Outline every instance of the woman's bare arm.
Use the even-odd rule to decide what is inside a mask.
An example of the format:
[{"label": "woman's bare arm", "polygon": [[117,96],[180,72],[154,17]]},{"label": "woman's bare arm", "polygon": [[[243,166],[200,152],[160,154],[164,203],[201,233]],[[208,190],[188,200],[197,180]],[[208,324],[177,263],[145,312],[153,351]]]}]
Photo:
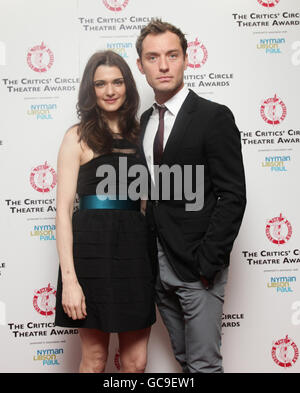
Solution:
[{"label": "woman's bare arm", "polygon": [[57,171],[57,176],[58,180],[57,185],[56,214],[56,224],[57,246],[62,276],[63,291],[62,300],[64,310],[68,315],[74,319],[80,319],[85,317],[86,313],[84,295],[78,282],[74,267],[73,254],[73,243],[72,224],[73,206],[76,193],[77,181],[82,151],[80,144],[78,142],[78,137],[75,126],[65,134],[58,154]]}]

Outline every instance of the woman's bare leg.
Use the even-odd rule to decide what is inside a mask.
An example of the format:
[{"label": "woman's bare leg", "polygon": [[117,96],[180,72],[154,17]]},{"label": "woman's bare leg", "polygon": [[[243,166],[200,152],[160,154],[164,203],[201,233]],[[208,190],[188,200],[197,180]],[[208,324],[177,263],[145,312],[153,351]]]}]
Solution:
[{"label": "woman's bare leg", "polygon": [[79,370],[80,373],[100,373],[104,372],[107,358],[108,354],[108,349],[109,343],[110,333],[106,333],[97,329],[79,328],[79,334],[81,341],[82,353],[82,357]]},{"label": "woman's bare leg", "polygon": [[119,333],[119,343],[120,353],[121,373],[143,373],[145,369],[147,361],[147,349],[151,328],[148,328],[140,330]]}]

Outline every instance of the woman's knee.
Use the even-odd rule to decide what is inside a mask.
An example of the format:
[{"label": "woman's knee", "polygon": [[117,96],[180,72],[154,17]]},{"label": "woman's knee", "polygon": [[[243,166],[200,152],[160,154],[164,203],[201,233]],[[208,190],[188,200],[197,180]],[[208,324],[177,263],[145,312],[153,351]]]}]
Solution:
[{"label": "woman's knee", "polygon": [[128,372],[143,373],[146,367],[147,359],[147,349],[148,341],[151,329],[147,328],[142,330],[120,333],[119,336],[120,352],[121,372]]},{"label": "woman's knee", "polygon": [[121,368],[123,372],[142,373],[145,371],[147,360],[146,354],[140,354],[132,355],[128,356],[127,354],[124,355],[120,354],[120,356]]},{"label": "woman's knee", "polygon": [[80,369],[84,372],[100,373],[104,372],[107,360],[107,352],[100,351],[99,349],[95,348],[90,348],[90,350],[89,351],[85,351],[82,353],[82,357]]}]

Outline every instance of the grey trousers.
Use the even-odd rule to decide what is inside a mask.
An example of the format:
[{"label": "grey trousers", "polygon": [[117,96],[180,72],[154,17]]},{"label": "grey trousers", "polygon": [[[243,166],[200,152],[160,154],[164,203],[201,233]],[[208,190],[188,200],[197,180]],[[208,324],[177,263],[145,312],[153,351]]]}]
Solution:
[{"label": "grey trousers", "polygon": [[223,373],[221,350],[221,327],[225,285],[227,281],[228,269],[227,267],[216,275],[213,288],[206,290],[200,281],[192,282],[184,282],[179,279],[170,265],[159,241],[158,242],[159,275],[157,275],[156,288],[156,302],[163,321],[169,333],[170,338],[175,357],[182,367],[183,372],[188,373]]}]

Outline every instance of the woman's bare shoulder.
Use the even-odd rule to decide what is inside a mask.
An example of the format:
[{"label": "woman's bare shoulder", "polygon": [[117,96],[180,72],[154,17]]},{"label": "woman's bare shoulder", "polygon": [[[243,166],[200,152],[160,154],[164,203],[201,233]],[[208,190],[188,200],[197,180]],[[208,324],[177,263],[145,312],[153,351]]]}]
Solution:
[{"label": "woman's bare shoulder", "polygon": [[73,154],[80,154],[82,149],[80,144],[78,132],[78,125],[77,125],[70,127],[65,133],[62,140],[60,148],[60,154],[68,154],[66,155]]},{"label": "woman's bare shoulder", "polygon": [[68,129],[67,130],[64,135],[64,139],[66,139],[72,141],[77,141],[78,144],[79,142],[79,135],[78,130],[79,126],[77,125],[73,125],[75,126],[72,126]]}]

